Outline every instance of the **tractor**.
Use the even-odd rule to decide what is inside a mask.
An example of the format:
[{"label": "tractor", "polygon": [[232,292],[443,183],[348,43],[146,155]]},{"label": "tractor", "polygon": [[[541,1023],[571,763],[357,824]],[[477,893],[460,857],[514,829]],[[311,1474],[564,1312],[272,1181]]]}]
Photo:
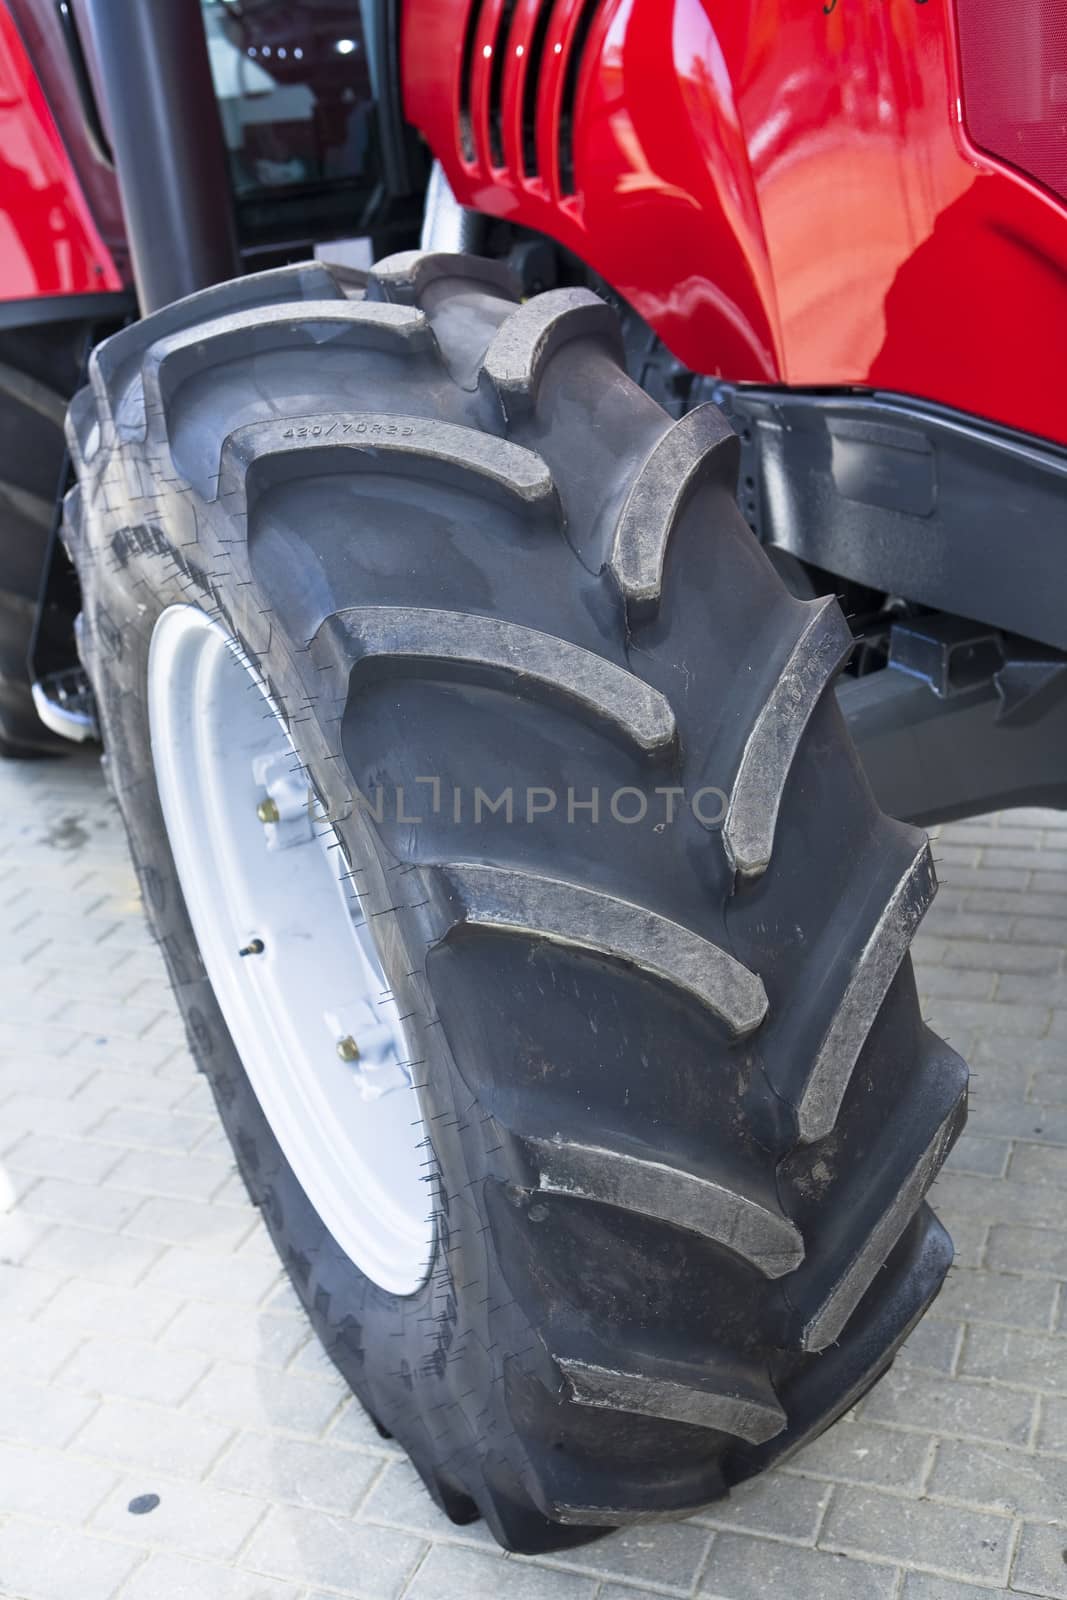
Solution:
[{"label": "tractor", "polygon": [[687,1515],[799,1449],[874,1385],[943,1283],[953,1246],[925,1199],[966,1118],[967,1066],[922,1020],[908,950],[937,886],[925,824],[1067,795],[1067,31],[1054,0],[5,0],[0,6],[0,737],[10,758],[52,760],[68,740],[99,740],[150,923],[244,1181],[326,1351],[381,1431],[403,1445],[440,1509],[520,1552],[563,1550],[619,1526]]}]

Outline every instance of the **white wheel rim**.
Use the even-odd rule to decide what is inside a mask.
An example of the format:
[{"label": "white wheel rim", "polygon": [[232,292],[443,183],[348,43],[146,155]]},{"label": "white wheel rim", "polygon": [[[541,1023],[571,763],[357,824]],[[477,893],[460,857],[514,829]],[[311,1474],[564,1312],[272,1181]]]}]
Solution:
[{"label": "white wheel rim", "polygon": [[[259,1103],[300,1185],[337,1243],[364,1273],[391,1294],[411,1294],[427,1277],[434,1239],[421,1147],[424,1131],[408,1064],[414,1058],[370,933],[331,828],[314,814],[286,726],[236,641],[195,606],[177,605],[163,612],[153,632],[149,655],[148,704],[153,759],[163,814],[181,888],[210,982]],[[359,1049],[359,1060],[348,1060],[350,1039]]]}]

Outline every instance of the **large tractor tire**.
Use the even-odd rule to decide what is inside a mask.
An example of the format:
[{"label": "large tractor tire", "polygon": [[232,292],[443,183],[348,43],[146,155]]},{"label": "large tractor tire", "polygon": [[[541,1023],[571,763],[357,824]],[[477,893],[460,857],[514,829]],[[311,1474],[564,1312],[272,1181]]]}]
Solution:
[{"label": "large tractor tire", "polygon": [[621,371],[615,315],[589,291],[558,289],[522,303],[504,269],[473,257],[409,254],[388,258],[363,283],[317,266],[283,269],[200,293],[100,346],[68,424],[80,481],[68,500],[66,536],[84,588],[83,656],[99,702],[107,766],[196,1059],[211,1081],[240,1169],[325,1348],[379,1426],[404,1444],[436,1502],[457,1522],[482,1514],[505,1546],[530,1553],[576,1544],[612,1526],[694,1511],[817,1434],[873,1383],[938,1290],[953,1252],[923,1197],[965,1119],[966,1066],[922,1024],[907,950],[936,885],[926,837],[877,809],[830,692],[851,640],[835,601],[791,598],[734,506],[737,440],[711,405],[673,422]]},{"label": "large tractor tire", "polygon": [[31,756],[70,748],[41,724],[33,705],[27,663],[42,578],[44,559],[55,515],[65,458],[63,428],[68,399],[84,370],[78,361],[86,335],[81,325],[58,325],[6,331],[0,340],[0,756]]}]

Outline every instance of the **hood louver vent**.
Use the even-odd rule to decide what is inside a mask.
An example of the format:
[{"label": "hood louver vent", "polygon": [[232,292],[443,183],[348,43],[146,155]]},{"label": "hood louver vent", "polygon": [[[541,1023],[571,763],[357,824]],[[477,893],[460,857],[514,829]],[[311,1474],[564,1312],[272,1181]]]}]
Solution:
[{"label": "hood louver vent", "polygon": [[595,16],[601,5],[601,0],[584,0],[574,27],[566,60],[564,85],[557,136],[558,140],[560,187],[563,194],[576,192],[574,164],[574,128],[578,87],[590,31]]},{"label": "hood louver vent", "polygon": [[[465,164],[487,171],[512,171],[517,178],[543,180],[563,196],[577,192],[574,137],[581,79],[593,25],[608,0],[583,0],[573,7],[564,0],[539,0],[523,5],[517,0],[471,0],[466,16],[461,57],[458,103],[458,145]],[[558,104],[558,117],[553,130],[554,172],[544,172],[545,122]]]}]

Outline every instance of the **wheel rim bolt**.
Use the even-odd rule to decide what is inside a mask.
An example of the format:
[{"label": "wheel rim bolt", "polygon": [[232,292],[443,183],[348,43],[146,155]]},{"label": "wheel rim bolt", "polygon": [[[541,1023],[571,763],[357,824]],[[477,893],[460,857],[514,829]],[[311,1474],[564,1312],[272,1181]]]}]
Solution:
[{"label": "wheel rim bolt", "polygon": [[360,1060],[360,1053],[357,1043],[351,1035],[345,1035],[337,1041],[336,1050],[340,1059],[347,1062],[354,1062]]},{"label": "wheel rim bolt", "polygon": [[267,797],[257,805],[256,814],[259,821],[264,824],[277,824],[280,820],[280,813],[275,800],[271,797]]}]

